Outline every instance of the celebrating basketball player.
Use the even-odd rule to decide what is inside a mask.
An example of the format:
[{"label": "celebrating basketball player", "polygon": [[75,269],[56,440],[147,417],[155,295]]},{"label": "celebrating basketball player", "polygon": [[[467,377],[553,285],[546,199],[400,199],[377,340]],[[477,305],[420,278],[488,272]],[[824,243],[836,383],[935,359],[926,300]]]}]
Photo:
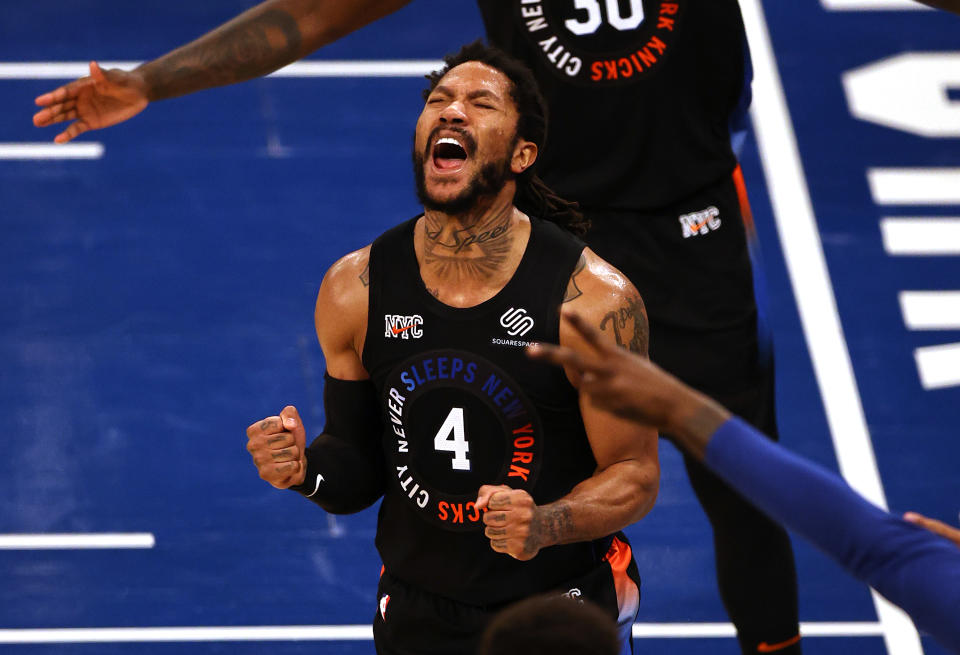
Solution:
[{"label": "celebrating basketball player", "polygon": [[476,42],[448,59],[445,69],[433,75],[415,131],[414,162],[416,185],[425,213],[384,233],[369,246],[339,259],[324,276],[316,307],[316,329],[327,363],[326,430],[307,448],[304,428],[293,407],[248,427],[248,446],[262,478],[279,488],[293,488],[332,512],[358,511],[383,495],[376,540],[384,565],[373,632],[379,653],[471,653],[492,613],[516,599],[551,591],[593,600],[618,622],[624,654],[632,652],[631,628],[639,603],[639,580],[628,542],[618,531],[643,517],[654,504],[659,482],[656,432],[601,411],[577,392],[578,376],[525,357],[525,346],[538,342],[558,343],[576,350],[586,345],[560,317],[561,305],[574,309],[596,325],[607,340],[646,357],[649,333],[643,302],[631,282],[570,233],[585,228],[575,207],[553,194],[533,173],[545,134],[545,107],[529,70],[502,53]]}]

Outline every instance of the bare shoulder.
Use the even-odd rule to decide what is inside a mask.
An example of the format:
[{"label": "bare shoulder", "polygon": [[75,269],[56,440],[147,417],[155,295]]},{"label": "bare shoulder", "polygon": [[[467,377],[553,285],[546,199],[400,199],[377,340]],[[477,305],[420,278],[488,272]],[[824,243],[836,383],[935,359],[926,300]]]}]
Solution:
[{"label": "bare shoulder", "polygon": [[370,245],[348,254],[336,261],[327,271],[320,286],[315,309],[315,324],[318,338],[325,353],[329,358],[328,349],[339,350],[348,348],[359,353],[362,349],[362,342],[366,329],[368,297]]},{"label": "bare shoulder", "polygon": [[371,246],[370,245],[352,252],[338,259],[325,273],[320,290],[320,297],[333,304],[340,305],[357,301],[361,297],[365,301],[367,297],[367,288],[369,284],[369,259]]},{"label": "bare shoulder", "polygon": [[[575,312],[600,329],[602,333],[620,346],[644,355],[648,355],[649,339],[649,327],[645,308],[642,298],[633,283],[620,271],[587,248],[583,253],[569,281],[562,308],[564,312]],[[560,335],[561,343],[576,348],[583,345],[567,322],[561,318]]]}]

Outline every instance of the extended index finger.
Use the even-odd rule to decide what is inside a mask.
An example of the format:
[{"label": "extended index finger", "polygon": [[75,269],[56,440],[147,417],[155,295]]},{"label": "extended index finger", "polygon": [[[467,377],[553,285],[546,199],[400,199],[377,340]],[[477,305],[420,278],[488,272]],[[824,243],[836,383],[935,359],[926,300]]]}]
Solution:
[{"label": "extended index finger", "polygon": [[544,359],[554,364],[569,367],[580,373],[597,371],[600,363],[590,361],[580,353],[568,347],[542,343],[528,345],[527,352],[530,357],[536,359]]}]

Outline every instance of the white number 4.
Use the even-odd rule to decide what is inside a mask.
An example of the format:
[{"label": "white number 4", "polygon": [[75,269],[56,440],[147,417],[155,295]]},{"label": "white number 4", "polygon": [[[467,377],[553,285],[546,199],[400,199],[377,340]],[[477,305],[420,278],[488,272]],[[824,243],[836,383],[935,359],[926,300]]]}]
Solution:
[{"label": "white number 4", "polygon": [[435,450],[455,453],[450,465],[455,470],[469,471],[471,467],[467,454],[469,450],[469,445],[466,439],[466,434],[464,422],[464,408],[453,407],[434,438],[434,444]]}]

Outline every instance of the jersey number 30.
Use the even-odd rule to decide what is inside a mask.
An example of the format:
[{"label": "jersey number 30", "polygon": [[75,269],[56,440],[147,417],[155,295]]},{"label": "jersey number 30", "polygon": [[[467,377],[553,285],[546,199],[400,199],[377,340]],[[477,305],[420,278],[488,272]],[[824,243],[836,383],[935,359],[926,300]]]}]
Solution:
[{"label": "jersey number 30", "polygon": [[[629,0],[629,14],[625,15],[621,12],[621,2],[617,0],[605,0],[607,22],[618,31],[628,31],[636,28],[644,21],[644,12],[642,0]],[[568,30],[579,37],[595,33],[599,28],[602,22],[602,15],[601,4],[599,0],[574,0],[575,9],[588,12],[581,20],[567,19],[564,23]]]},{"label": "jersey number 30", "polygon": [[469,444],[466,438],[463,408],[453,407],[441,426],[434,439],[435,450],[440,451],[452,452],[454,455],[451,462],[451,466],[455,470],[469,471],[471,467],[467,454],[469,450]]}]

